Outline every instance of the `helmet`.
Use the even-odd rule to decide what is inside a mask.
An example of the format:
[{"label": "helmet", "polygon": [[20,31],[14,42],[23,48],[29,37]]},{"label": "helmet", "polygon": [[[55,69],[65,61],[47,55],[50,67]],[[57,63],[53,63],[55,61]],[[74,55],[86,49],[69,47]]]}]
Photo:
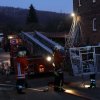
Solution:
[{"label": "helmet", "polygon": [[61,46],[57,45],[54,47],[54,50],[60,50],[61,48]]}]

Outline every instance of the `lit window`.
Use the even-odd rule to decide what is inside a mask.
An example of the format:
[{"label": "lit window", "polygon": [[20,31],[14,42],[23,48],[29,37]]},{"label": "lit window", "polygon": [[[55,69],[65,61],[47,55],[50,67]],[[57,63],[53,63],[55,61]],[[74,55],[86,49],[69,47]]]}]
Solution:
[{"label": "lit window", "polygon": [[96,31],[96,18],[93,18],[93,31]]},{"label": "lit window", "polygon": [[97,0],[93,0],[93,3],[97,2],[95,1]]},{"label": "lit window", "polygon": [[79,0],[79,6],[81,6],[81,0]]}]

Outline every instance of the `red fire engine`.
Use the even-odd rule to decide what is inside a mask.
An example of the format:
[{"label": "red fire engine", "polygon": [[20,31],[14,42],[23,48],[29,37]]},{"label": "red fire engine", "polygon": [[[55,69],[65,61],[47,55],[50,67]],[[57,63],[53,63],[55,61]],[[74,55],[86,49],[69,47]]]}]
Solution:
[{"label": "red fire engine", "polygon": [[[53,57],[53,55],[50,56],[52,57],[48,56],[47,57],[41,56],[31,56],[28,54],[27,53],[27,48],[24,46],[19,44],[22,44],[20,39],[17,37],[15,40],[15,38],[10,40],[11,42],[11,50],[10,51],[13,64],[12,66],[16,66],[16,62],[17,63],[15,59],[17,56],[18,52],[22,54],[21,55],[27,54],[25,55],[27,55],[28,67],[28,74],[33,74],[44,73],[53,72],[54,68],[53,63],[55,58],[56,63],[61,63],[59,61],[63,59],[64,58],[59,57],[63,55],[59,55],[56,53],[55,56],[57,54],[57,57]],[[20,42],[17,42],[18,41]]]},{"label": "red fire engine", "polygon": [[[18,52],[22,54],[20,55],[24,55],[25,52],[27,56],[28,66],[28,74],[43,73],[52,72],[53,71],[53,67],[52,62],[52,60],[53,62],[52,57],[47,56],[49,57],[35,56],[33,56],[33,57],[28,54],[27,53],[27,48],[22,45],[21,45],[18,43],[11,43],[13,42],[14,38],[12,41],[11,39],[12,42],[10,43],[11,47],[10,53],[11,57],[12,66],[15,67],[17,63],[15,59],[16,59]],[[15,39],[15,40],[19,40],[17,39]]]}]

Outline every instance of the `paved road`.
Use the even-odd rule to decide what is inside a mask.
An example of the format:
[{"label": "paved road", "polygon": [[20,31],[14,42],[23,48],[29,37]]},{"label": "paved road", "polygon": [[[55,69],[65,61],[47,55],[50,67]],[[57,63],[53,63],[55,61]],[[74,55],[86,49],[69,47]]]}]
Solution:
[{"label": "paved road", "polygon": [[75,96],[65,93],[58,93],[53,91],[49,91],[45,92],[34,90],[27,89],[25,92],[27,93],[23,94],[17,94],[15,90],[4,90],[0,91],[0,100],[76,100],[74,99],[79,100],[83,100],[85,99]]},{"label": "paved road", "polygon": [[62,93],[53,91],[53,87],[52,89],[50,86],[48,91],[43,91],[46,90],[48,87],[48,83],[49,81],[53,81],[53,77],[52,76],[50,77],[41,77],[29,79],[28,82],[30,87],[24,90],[25,92],[25,94],[17,94],[16,90],[14,86],[15,86],[14,75],[7,76],[3,75],[0,75],[0,98],[1,96],[0,100],[34,100],[32,99],[37,100],[42,100],[40,99],[45,100],[64,100],[68,99],[75,100],[73,99],[80,100],[85,100],[84,98],[69,94],[70,93],[64,93],[66,92]]},{"label": "paved road", "polygon": [[[64,100],[68,99],[69,100],[69,99],[74,100],[74,99],[79,100],[100,100],[98,99],[93,99],[86,97],[89,95],[84,93],[86,92],[87,94],[87,90],[85,89],[82,90],[78,88],[79,89],[74,88],[64,85],[64,89],[66,89],[66,92],[62,93],[58,92],[55,92],[52,87],[48,87],[48,85],[47,85],[49,81],[53,81],[53,77],[52,76],[50,77],[41,77],[30,79],[28,81],[30,87],[24,90],[27,93],[23,94],[17,94],[16,90],[14,86],[15,86],[15,81],[13,80],[15,80],[13,75],[9,76],[9,78],[6,77],[8,76],[1,75],[0,78],[0,97],[2,97],[2,99],[0,99],[1,100],[34,100],[32,99],[37,100],[41,100],[39,99],[46,100]],[[47,91],[43,91],[47,89],[49,88],[49,90]],[[93,93],[93,89],[92,92],[90,93]]]}]

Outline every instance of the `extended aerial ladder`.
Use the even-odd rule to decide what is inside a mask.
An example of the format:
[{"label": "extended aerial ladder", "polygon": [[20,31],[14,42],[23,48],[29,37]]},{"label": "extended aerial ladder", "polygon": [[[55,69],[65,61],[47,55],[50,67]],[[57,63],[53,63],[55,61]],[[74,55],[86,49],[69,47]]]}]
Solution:
[{"label": "extended aerial ladder", "polygon": [[59,46],[60,48],[60,49],[64,50],[64,47],[63,47],[59,44],[58,43],[53,41],[42,34],[42,33],[35,31],[35,36],[40,42],[41,40],[41,43],[45,44],[47,46],[51,49],[54,49],[55,46]]},{"label": "extended aerial ladder", "polygon": [[80,18],[79,17],[75,15],[73,19],[73,21],[68,35],[65,35],[65,48],[68,48],[66,49],[73,47],[81,45],[79,43],[81,38],[82,40],[82,32],[80,22]]},{"label": "extended aerial ladder", "polygon": [[[64,47],[63,47],[59,44],[53,41],[42,34],[42,33],[35,31],[34,33],[26,32],[21,32],[19,35],[21,38],[23,40],[27,43],[29,43],[28,46],[29,44],[32,49],[35,55],[35,51],[38,52],[38,51],[39,50],[41,50],[39,52],[42,53],[39,55],[48,54],[53,54],[53,51],[54,47],[60,47],[61,50],[64,51]],[[38,50],[37,50],[34,49],[37,49],[38,48]]]}]

